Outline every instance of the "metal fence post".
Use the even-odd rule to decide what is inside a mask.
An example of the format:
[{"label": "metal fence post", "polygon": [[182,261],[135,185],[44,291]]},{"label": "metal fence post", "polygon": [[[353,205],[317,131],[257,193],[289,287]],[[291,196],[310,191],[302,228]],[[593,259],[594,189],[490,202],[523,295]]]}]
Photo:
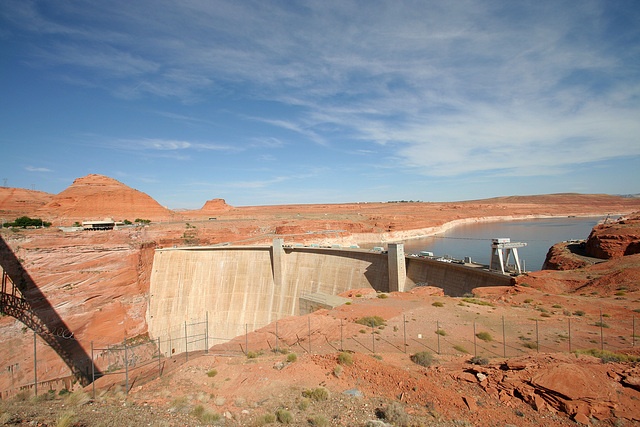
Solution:
[{"label": "metal fence post", "polygon": [[34,338],[33,342],[34,348],[34,378],[35,396],[39,395],[38,394],[38,390],[37,385],[38,385],[37,374],[37,362],[36,343],[36,339],[37,335],[35,331],[34,332]]},{"label": "metal fence post", "polygon": [[173,350],[172,347],[172,339],[170,333],[169,335],[169,354],[171,359],[172,357]]},{"label": "metal fence post", "polygon": [[474,357],[477,357],[477,344],[476,329],[476,325],[474,320],[473,325],[474,345]]},{"label": "metal fence post", "polygon": [[94,356],[94,352],[93,341],[91,341],[91,355],[92,375],[92,392],[93,398],[95,401],[95,371]]},{"label": "metal fence post", "polygon": [[162,370],[161,369],[161,359],[162,355],[161,348],[161,341],[159,336],[158,338],[158,361],[159,373],[159,377],[161,377]]},{"label": "metal fence post", "polygon": [[311,330],[310,319],[310,315],[308,318],[308,325],[309,343],[309,354],[311,354]]},{"label": "metal fence post", "polygon": [[372,319],[371,323],[372,333],[372,352],[375,353],[375,342],[374,327],[374,323]]},{"label": "metal fence post", "polygon": [[343,319],[340,319],[340,351],[344,351],[343,342]]},{"label": "metal fence post", "polygon": [[278,322],[276,319],[275,326],[275,331],[276,345],[275,347],[276,351],[279,351],[278,343],[279,345],[278,338]]},{"label": "metal fence post", "polygon": [[437,327],[436,331],[437,337],[437,353],[439,356],[440,352],[440,335],[439,320],[437,320]]},{"label": "metal fence post", "polygon": [[407,349],[406,330],[406,315],[403,314],[403,332],[404,348],[404,352],[406,355]]}]

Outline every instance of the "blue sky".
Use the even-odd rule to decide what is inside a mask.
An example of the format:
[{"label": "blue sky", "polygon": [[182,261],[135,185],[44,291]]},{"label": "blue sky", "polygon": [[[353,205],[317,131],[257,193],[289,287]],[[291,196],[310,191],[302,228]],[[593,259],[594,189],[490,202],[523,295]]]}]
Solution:
[{"label": "blue sky", "polygon": [[618,1],[265,1],[50,1],[0,1],[0,151],[1,165],[0,184],[57,193],[70,186],[74,179],[92,173],[107,175],[146,193],[170,208],[200,208],[207,199],[222,198],[234,206],[402,200],[457,201],[506,195],[569,192],[623,194],[640,192],[640,1]]}]

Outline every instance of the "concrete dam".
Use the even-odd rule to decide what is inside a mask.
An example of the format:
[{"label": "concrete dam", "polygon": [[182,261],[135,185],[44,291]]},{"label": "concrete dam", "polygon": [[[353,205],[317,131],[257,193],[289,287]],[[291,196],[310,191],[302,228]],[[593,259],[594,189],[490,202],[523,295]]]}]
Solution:
[{"label": "concrete dam", "polygon": [[[328,298],[351,289],[368,288],[383,292],[406,291],[418,285],[442,287],[446,295],[461,296],[476,287],[491,286],[507,286],[511,284],[511,277],[470,267],[427,259],[405,256],[403,244],[390,244],[388,253],[357,249],[305,247],[284,247],[282,239],[275,239],[273,246],[201,247],[156,249],[150,285],[148,320],[150,337],[155,338],[183,330],[185,322],[208,320],[208,335],[213,338],[229,339],[264,326],[283,317],[308,313],[324,305],[317,301],[317,296]],[[211,340],[208,345],[219,343]]]}]

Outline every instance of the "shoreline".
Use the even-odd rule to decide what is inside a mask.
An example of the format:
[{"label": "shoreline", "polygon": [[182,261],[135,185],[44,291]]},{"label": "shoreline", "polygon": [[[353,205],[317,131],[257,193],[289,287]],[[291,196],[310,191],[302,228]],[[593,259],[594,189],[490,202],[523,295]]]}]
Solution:
[{"label": "shoreline", "polygon": [[[464,218],[448,221],[440,225],[426,228],[393,232],[388,232],[376,234],[370,233],[356,233],[348,236],[328,239],[328,243],[347,245],[385,244],[433,236],[447,231],[461,225],[477,223],[502,222],[543,219],[579,218],[617,216],[622,216],[630,214],[631,212],[624,213],[569,214],[555,215],[515,215]],[[372,237],[377,235],[377,239]]]}]

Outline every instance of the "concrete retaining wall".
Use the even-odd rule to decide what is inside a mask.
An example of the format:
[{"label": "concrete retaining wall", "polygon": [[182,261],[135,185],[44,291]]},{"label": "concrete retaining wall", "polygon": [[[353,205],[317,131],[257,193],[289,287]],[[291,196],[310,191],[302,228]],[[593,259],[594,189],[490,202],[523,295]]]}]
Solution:
[{"label": "concrete retaining wall", "polygon": [[428,259],[407,257],[407,280],[405,286],[405,290],[409,290],[417,284],[432,286],[443,288],[445,294],[451,296],[462,296],[467,293],[471,293],[473,289],[478,287],[499,286],[511,286],[512,278],[508,276],[458,264],[444,262]]}]

